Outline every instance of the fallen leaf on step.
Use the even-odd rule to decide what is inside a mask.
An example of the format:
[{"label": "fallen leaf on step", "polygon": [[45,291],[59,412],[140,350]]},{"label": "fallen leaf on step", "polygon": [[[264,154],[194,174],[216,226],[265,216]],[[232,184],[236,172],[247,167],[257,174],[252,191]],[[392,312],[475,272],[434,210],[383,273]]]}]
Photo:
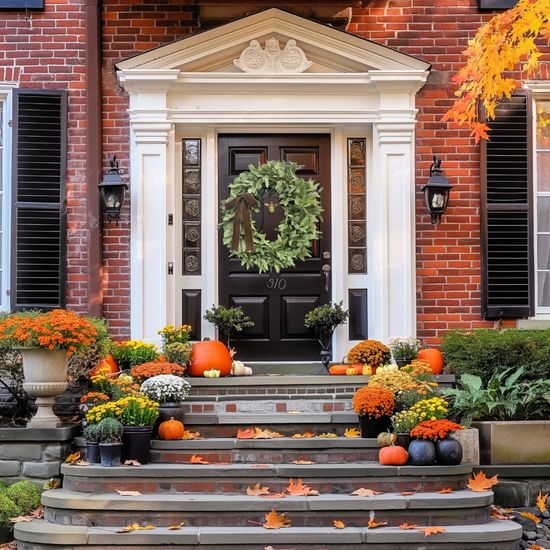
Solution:
[{"label": "fallen leaf on step", "polygon": [[315,464],[315,462],[314,461],[302,460],[296,460],[291,462],[298,465],[306,465]]},{"label": "fallen leaf on step", "polygon": [[301,412],[300,411],[296,411],[292,410],[293,411],[287,411],[287,414],[301,414]]},{"label": "fallen leaf on step", "polygon": [[269,495],[270,489],[267,487],[261,487],[261,482],[259,482],[251,488],[252,487],[247,487],[247,494],[251,496]]},{"label": "fallen leaf on step", "polygon": [[373,529],[379,527],[383,525],[387,525],[387,522],[375,522],[375,519],[374,514],[369,520],[367,527],[369,529]]},{"label": "fallen leaf on step", "polygon": [[497,484],[498,482],[497,478],[498,474],[491,478],[487,478],[481,470],[478,474],[474,474],[473,480],[471,478],[466,486],[475,492],[485,492],[489,491],[492,486]]},{"label": "fallen leaf on step", "polygon": [[268,429],[261,430],[260,428],[255,428],[255,434],[254,438],[257,439],[267,439],[283,437],[284,436],[274,431],[272,431]]},{"label": "fallen leaf on step", "polygon": [[120,490],[116,490],[116,492],[118,492],[120,496],[141,496],[141,493],[138,491],[132,491]]},{"label": "fallen leaf on step", "polygon": [[519,515],[520,515],[529,519],[530,519],[536,523],[540,523],[540,518],[537,517],[533,514],[526,512],[520,512]]},{"label": "fallen leaf on step", "polygon": [[452,493],[453,491],[453,490],[449,488],[445,488],[437,492],[439,494],[443,494]]},{"label": "fallen leaf on step", "polygon": [[534,543],[533,544],[530,548],[532,550],[543,550],[543,547],[540,546]]},{"label": "fallen leaf on step", "polygon": [[255,437],[255,433],[254,429],[250,429],[244,430],[238,429],[237,439],[252,439]]},{"label": "fallen leaf on step", "polygon": [[360,488],[350,494],[362,497],[374,497],[375,495],[384,494],[381,492],[379,492],[364,488]]},{"label": "fallen leaf on step", "polygon": [[[2,544],[0,544],[0,550],[17,550],[17,541],[13,541],[8,543]],[[295,550],[297,549],[293,549],[291,550]],[[1,415],[0,418],[2,418]]]},{"label": "fallen leaf on step", "polygon": [[342,522],[338,520],[334,520],[334,527],[338,529],[343,529],[345,528],[345,524]]},{"label": "fallen leaf on step", "polygon": [[507,512],[507,509],[503,508],[493,505],[491,505],[490,508],[491,512],[491,516],[496,519],[500,519],[505,520],[511,519]]},{"label": "fallen leaf on step", "polygon": [[210,462],[206,461],[204,461],[202,456],[194,455],[193,454],[191,458],[189,461],[190,464],[210,464]]},{"label": "fallen leaf on step", "polygon": [[315,434],[310,432],[306,432],[303,434],[296,434],[291,437],[293,438],[308,438],[315,437]]},{"label": "fallen leaf on step", "polygon": [[537,501],[536,503],[542,513],[546,511],[546,504],[548,496],[548,493],[543,496],[541,495],[541,491],[539,491],[539,493],[537,497]]},{"label": "fallen leaf on step", "polygon": [[69,465],[84,466],[88,466],[91,464],[82,460],[77,460],[79,461],[74,461],[70,463],[69,464]]},{"label": "fallen leaf on step", "polygon": [[295,483],[291,477],[290,479],[289,485],[286,489],[288,493],[292,496],[314,496],[319,495],[319,491],[313,490],[308,486],[303,484],[303,482],[301,478]]},{"label": "fallen leaf on step", "polygon": [[216,465],[231,465],[234,463],[228,462],[221,462],[217,463],[213,463]]},{"label": "fallen leaf on step", "polygon": [[192,432],[189,430],[185,430],[183,434],[182,439],[190,440],[199,439],[205,439],[200,437],[200,433],[198,432]]},{"label": "fallen leaf on step", "polygon": [[275,509],[271,509],[273,510],[269,513],[265,514],[266,522],[263,527],[267,529],[275,529],[286,528],[291,526],[289,519],[284,516],[284,514],[278,515]]},{"label": "fallen leaf on step", "polygon": [[65,463],[72,464],[77,462],[80,458],[81,453],[80,452],[76,452],[76,453],[71,454],[65,459]]},{"label": "fallen leaf on step", "polygon": [[260,498],[268,498],[272,499],[281,498],[285,498],[287,494],[283,493],[276,493],[278,494],[260,495]]},{"label": "fallen leaf on step", "polygon": [[140,464],[137,460],[126,460],[123,465],[124,466],[141,466],[141,462]]},{"label": "fallen leaf on step", "polygon": [[42,505],[36,509],[28,514],[24,516],[19,516],[15,518],[11,518],[10,521],[12,523],[17,523],[25,521],[25,522],[30,521],[34,519],[42,519],[44,516],[44,509]]},{"label": "fallen leaf on step", "polygon": [[136,523],[136,524],[129,525],[120,530],[114,531],[117,533],[125,533],[140,530],[144,530],[155,529],[155,526],[148,525],[146,526],[140,526],[140,525]]},{"label": "fallen leaf on step", "polygon": [[344,433],[344,436],[350,438],[356,438],[360,437],[360,431],[355,428],[347,428]]},{"label": "fallen leaf on step", "polygon": [[420,532],[424,532],[425,533],[425,537],[427,537],[433,534],[445,532],[445,528],[439,527],[429,527],[425,528],[419,529]]},{"label": "fallen leaf on step", "polygon": [[411,491],[406,491],[408,492],[402,492],[401,495],[404,496],[412,495],[415,493]]},{"label": "fallen leaf on step", "polygon": [[399,524],[398,528],[404,530],[408,530],[417,528],[419,525],[417,524],[409,525],[406,523],[404,523],[400,525]]},{"label": "fallen leaf on step", "polygon": [[320,438],[333,438],[338,437],[337,434],[331,433],[324,433],[319,435]]},{"label": "fallen leaf on step", "polygon": [[269,466],[270,465],[258,464],[255,464],[251,465],[251,467],[262,468],[268,468]]},{"label": "fallen leaf on step", "polygon": [[43,489],[48,490],[56,489],[59,485],[59,481],[53,478],[50,479],[50,480],[44,483],[43,488]]},{"label": "fallen leaf on step", "polygon": [[166,529],[170,530],[180,530],[184,525],[184,523],[183,522],[178,525],[170,526]]}]

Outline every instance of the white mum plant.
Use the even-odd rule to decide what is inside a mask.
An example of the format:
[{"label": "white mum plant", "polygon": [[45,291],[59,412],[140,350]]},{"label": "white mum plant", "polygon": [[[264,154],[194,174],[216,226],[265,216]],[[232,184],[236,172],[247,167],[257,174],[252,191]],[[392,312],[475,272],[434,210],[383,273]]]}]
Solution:
[{"label": "white mum plant", "polygon": [[147,395],[151,399],[159,403],[176,402],[184,401],[188,394],[191,386],[186,380],[180,377],[172,375],[159,375],[146,380],[141,386],[140,391]]},{"label": "white mum plant", "polygon": [[416,358],[422,346],[421,342],[417,339],[413,337],[397,337],[395,338],[390,338],[389,343],[389,347],[393,355],[394,359],[403,359],[412,360]]}]

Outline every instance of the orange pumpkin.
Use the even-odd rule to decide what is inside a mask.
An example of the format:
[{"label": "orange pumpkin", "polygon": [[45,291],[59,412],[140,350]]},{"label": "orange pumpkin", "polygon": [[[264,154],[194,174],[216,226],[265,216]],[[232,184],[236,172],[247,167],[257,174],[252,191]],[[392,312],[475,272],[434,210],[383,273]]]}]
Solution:
[{"label": "orange pumpkin", "polygon": [[89,372],[89,376],[94,376],[98,374],[101,369],[107,369],[107,374],[113,374],[119,371],[117,364],[112,356],[108,355],[98,363],[98,364],[93,370]]},{"label": "orange pumpkin", "polygon": [[182,440],[184,433],[184,426],[182,422],[175,420],[172,416],[169,420],[161,423],[159,427],[159,438],[163,440]]},{"label": "orange pumpkin", "polygon": [[205,371],[213,370],[220,370],[220,376],[229,376],[232,366],[232,359],[227,348],[222,342],[206,340],[193,345],[193,351],[190,359],[190,363],[188,369],[188,375],[196,377],[203,377]]},{"label": "orange pumpkin", "polygon": [[339,365],[334,365],[329,369],[329,373],[332,375],[346,375],[346,372],[349,367],[349,365],[341,364],[337,364]]},{"label": "orange pumpkin", "polygon": [[419,351],[418,359],[425,361],[431,366],[432,374],[436,375],[441,373],[443,369],[443,357],[441,353],[438,349],[423,349]]},{"label": "orange pumpkin", "polygon": [[408,457],[408,453],[403,447],[397,446],[388,446],[380,449],[379,454],[379,460],[382,465],[404,465],[407,461]]},{"label": "orange pumpkin", "polygon": [[358,373],[358,369],[353,367],[350,367],[346,369],[346,375],[357,375]]}]

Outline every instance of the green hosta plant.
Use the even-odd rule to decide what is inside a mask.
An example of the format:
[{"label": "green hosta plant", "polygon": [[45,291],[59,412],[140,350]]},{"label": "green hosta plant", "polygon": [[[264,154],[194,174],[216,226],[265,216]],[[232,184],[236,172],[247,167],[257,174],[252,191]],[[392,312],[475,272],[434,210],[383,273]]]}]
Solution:
[{"label": "green hosta plant", "polygon": [[542,380],[519,382],[523,372],[523,368],[519,368],[514,372],[510,369],[493,375],[485,387],[480,377],[468,374],[461,375],[458,389],[445,389],[445,397],[449,402],[453,417],[459,419],[463,418],[463,423],[469,424],[473,420],[500,421],[514,421],[550,418],[550,380]]}]

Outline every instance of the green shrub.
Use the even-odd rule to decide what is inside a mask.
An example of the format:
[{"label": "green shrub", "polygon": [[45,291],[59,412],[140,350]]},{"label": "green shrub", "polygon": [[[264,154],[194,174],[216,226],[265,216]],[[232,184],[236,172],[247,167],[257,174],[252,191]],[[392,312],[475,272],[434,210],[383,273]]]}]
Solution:
[{"label": "green shrub", "polygon": [[442,351],[445,362],[451,373],[456,375],[469,374],[479,376],[486,384],[493,374],[523,367],[522,380],[550,379],[550,329],[541,330],[537,329],[508,329],[501,331],[490,329],[475,329],[470,331],[458,330],[453,330],[442,335]]},{"label": "green shrub", "polygon": [[40,506],[41,500],[41,491],[38,487],[27,481],[20,481],[7,488],[4,494],[16,504],[21,509],[22,515],[26,515]]},{"label": "green shrub", "polygon": [[10,519],[22,515],[22,511],[20,507],[6,495],[5,491],[4,493],[0,493],[0,528],[10,529],[12,525]]}]

